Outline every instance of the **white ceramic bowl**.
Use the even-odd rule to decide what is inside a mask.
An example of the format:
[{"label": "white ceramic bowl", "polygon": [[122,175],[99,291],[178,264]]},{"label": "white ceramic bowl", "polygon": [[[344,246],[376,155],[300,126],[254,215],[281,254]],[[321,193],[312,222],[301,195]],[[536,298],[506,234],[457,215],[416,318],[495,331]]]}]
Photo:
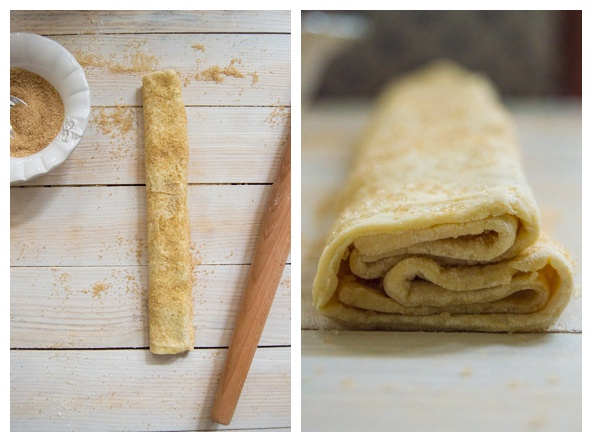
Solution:
[{"label": "white ceramic bowl", "polygon": [[10,58],[10,67],[19,67],[40,75],[54,86],[59,93],[63,102],[65,115],[62,130],[50,144],[38,153],[20,158],[11,157],[11,183],[28,180],[46,173],[66,160],[78,144],[86,128],[90,112],[90,90],[83,70],[72,54],[58,43],[50,39],[35,34],[25,33],[11,33]]}]

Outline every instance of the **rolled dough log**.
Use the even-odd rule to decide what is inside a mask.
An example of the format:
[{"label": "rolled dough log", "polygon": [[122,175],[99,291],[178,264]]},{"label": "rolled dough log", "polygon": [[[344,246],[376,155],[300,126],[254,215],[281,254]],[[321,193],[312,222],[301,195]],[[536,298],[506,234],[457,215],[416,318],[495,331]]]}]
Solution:
[{"label": "rolled dough log", "polygon": [[173,354],[193,350],[194,340],[192,289],[192,260],[190,248],[190,234],[187,201],[188,147],[187,122],[180,82],[175,71],[170,70],[163,72],[155,72],[143,77],[143,106],[144,120],[148,234],[149,278],[149,324],[151,352],[159,354]]},{"label": "rolled dough log", "polygon": [[559,245],[540,232],[539,212],[522,169],[520,155],[510,118],[487,79],[450,63],[438,63],[405,78],[388,88],[379,103],[371,125],[362,138],[344,194],[344,206],[334,224],[319,263],[313,287],[313,303],[320,313],[352,328],[394,330],[532,331],[545,328],[555,321],[568,302],[573,284],[573,265],[568,253]]}]

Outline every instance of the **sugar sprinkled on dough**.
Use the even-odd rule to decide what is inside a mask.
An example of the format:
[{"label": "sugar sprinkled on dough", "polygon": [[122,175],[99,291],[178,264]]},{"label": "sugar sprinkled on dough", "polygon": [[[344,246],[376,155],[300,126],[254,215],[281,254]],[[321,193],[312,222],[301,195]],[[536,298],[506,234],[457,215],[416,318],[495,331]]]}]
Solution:
[{"label": "sugar sprinkled on dough", "polygon": [[162,354],[178,353],[193,349],[194,339],[192,286],[193,288],[192,259],[190,247],[189,214],[187,204],[187,180],[189,156],[186,116],[178,74],[173,70],[155,72],[143,77],[143,84],[147,209],[149,280],[149,315],[150,349],[153,353]]}]

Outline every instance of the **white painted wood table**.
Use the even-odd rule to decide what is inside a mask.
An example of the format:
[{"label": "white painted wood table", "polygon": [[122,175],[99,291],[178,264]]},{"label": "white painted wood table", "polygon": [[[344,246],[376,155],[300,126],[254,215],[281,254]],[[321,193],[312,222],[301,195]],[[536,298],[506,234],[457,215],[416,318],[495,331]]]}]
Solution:
[{"label": "white painted wood table", "polygon": [[[11,32],[31,32],[53,38],[74,54],[84,68],[91,90],[91,121],[80,144],[67,161],[46,176],[11,187],[11,334],[10,415],[12,431],[104,431],[290,430],[290,392],[290,264],[287,265],[232,423],[228,426],[217,425],[208,418],[245,284],[264,208],[290,129],[290,11],[183,11],[173,12],[11,11]],[[144,73],[175,68],[181,77],[189,127],[190,167],[189,207],[195,268],[194,303],[195,349],[185,356],[154,356],[148,351],[146,214],[141,85]]]},{"label": "white painted wood table", "polygon": [[369,103],[327,102],[304,111],[302,119],[302,301],[301,431],[559,431],[582,431],[582,232],[581,103],[561,102],[515,101],[507,104],[515,118],[523,152],[525,170],[541,211],[544,229],[567,247],[577,263],[574,293],[570,303],[556,324],[544,333],[522,334],[450,333],[385,333],[344,331],[330,321],[316,314],[311,305],[312,282],[325,237],[334,216],[334,201],[349,169],[353,145],[368,121]]}]

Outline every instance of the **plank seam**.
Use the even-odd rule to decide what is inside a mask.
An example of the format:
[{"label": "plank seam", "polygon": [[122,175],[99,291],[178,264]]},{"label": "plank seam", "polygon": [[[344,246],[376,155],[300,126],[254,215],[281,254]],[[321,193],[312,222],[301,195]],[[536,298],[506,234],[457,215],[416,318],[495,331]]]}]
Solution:
[{"label": "plank seam", "polygon": [[[34,184],[30,185],[14,185],[10,187],[15,189],[24,188],[28,189],[37,188],[77,188],[116,187],[145,187],[145,183],[130,183],[126,184],[64,184],[42,185],[38,185]],[[187,184],[190,186],[269,186],[273,184],[272,182],[242,183],[208,183],[195,182]]]},{"label": "plank seam", "polygon": [[[116,351],[139,350],[148,350],[150,347],[57,347],[11,347],[10,351]],[[261,345],[256,348],[261,349],[282,349],[280,348],[290,349],[292,345],[281,344],[276,345]],[[228,346],[209,346],[205,347],[194,347],[194,350],[221,350],[228,349]]]},{"label": "plank seam", "polygon": [[[246,35],[270,35],[291,36],[291,31],[242,31],[236,32],[214,31],[192,32],[173,31],[163,32],[154,31],[156,32],[141,32],[137,33],[133,32],[102,32],[80,33],[79,32],[50,34],[45,33],[40,35],[51,37],[90,36],[110,36],[129,35],[138,36],[147,35],[151,36],[158,35],[185,35],[189,36],[198,35],[235,35],[239,36]],[[11,32],[24,32],[22,31],[15,31],[11,29]]]}]

